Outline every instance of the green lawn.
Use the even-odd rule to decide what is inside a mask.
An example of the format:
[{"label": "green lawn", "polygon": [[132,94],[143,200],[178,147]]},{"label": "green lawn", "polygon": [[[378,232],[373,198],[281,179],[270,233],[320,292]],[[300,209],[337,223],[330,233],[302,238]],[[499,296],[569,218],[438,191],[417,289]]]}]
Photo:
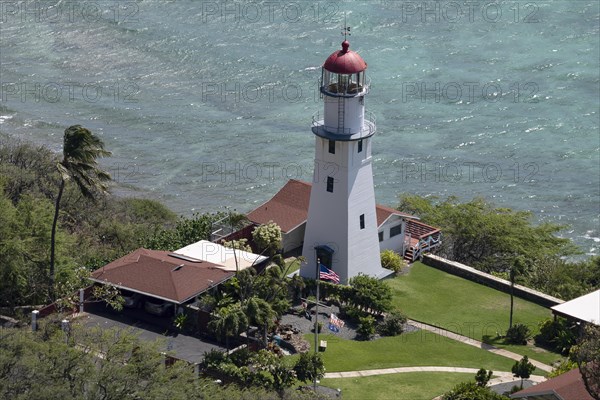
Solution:
[{"label": "green lawn", "polygon": [[[441,271],[418,262],[412,266],[409,274],[387,280],[394,292],[394,306],[412,319],[440,327],[523,355],[527,354],[531,358],[549,364],[561,358],[559,354],[554,353],[532,346],[521,346],[505,345],[497,337],[505,333],[509,322],[510,298],[508,294]],[[526,324],[535,336],[538,332],[538,322],[552,316],[549,309],[515,297],[514,322]]]},{"label": "green lawn", "polygon": [[344,400],[387,400],[391,399],[410,400],[429,400],[448,391],[457,383],[474,379],[470,374],[458,373],[427,372],[419,373],[405,373],[356,378],[325,379],[321,380],[322,385],[336,389],[342,389],[342,396]]},{"label": "green lawn", "polygon": [[[491,369],[497,371],[510,371],[514,361],[477,348],[444,337],[427,331],[418,331],[394,337],[386,337],[371,341],[358,341],[342,339],[332,334],[320,335],[319,338],[328,342],[327,350],[322,354],[327,372],[333,372],[363,370],[412,366],[447,366]],[[307,333],[306,339],[313,344],[313,336]]]}]

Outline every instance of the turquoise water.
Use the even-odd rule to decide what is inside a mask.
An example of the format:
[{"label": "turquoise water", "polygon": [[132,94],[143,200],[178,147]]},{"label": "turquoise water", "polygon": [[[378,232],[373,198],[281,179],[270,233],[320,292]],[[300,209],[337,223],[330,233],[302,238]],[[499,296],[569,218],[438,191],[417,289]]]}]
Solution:
[{"label": "turquoise water", "polygon": [[63,128],[79,122],[101,135],[114,156],[102,163],[125,188],[116,191],[160,199],[181,214],[230,208],[246,212],[266,200],[291,177],[311,181],[314,139],[310,129],[312,115],[322,108],[317,90],[321,62],[340,45],[344,14],[351,28],[350,45],[366,59],[372,87],[366,104],[377,119],[378,130],[373,147],[377,202],[394,206],[400,192],[434,196],[456,195],[465,199],[480,195],[504,206],[533,211],[537,218],[571,225],[562,234],[573,239],[587,254],[599,254],[600,145],[599,6],[598,1],[372,1],[306,1],[225,2],[183,1],[50,1],[2,2],[2,23],[0,29],[1,131],[48,145],[59,151]]}]

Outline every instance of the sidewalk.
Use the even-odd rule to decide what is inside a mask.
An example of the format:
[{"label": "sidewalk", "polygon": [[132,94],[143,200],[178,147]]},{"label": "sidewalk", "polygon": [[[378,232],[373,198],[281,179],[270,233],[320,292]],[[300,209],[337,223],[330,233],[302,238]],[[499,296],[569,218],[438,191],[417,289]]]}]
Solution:
[{"label": "sidewalk", "polygon": [[[333,379],[338,378],[363,377],[377,375],[418,372],[444,372],[476,374],[479,369],[475,368],[450,367],[434,366],[417,366],[415,367],[403,367],[383,369],[378,369],[357,371],[334,372],[325,374],[325,378]],[[512,372],[494,371],[493,375],[496,377],[489,382],[492,384],[511,381],[521,381],[518,379],[514,378]],[[533,375],[528,379],[539,383],[546,380],[545,376]]]},{"label": "sidewalk", "polygon": [[[524,356],[511,352],[507,350],[497,348],[497,347],[481,342],[471,338],[448,331],[441,328],[410,320],[409,319],[408,323],[420,329],[430,331],[439,335],[464,343],[472,346],[477,347],[498,355],[518,361]],[[552,367],[548,365],[532,359],[528,360],[540,370],[547,372],[552,371]]]}]

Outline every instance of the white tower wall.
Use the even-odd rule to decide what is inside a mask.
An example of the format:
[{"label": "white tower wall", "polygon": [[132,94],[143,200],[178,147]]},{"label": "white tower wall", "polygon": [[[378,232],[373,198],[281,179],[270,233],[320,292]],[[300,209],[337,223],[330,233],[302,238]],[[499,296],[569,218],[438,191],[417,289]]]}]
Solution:
[{"label": "white tower wall", "polygon": [[[347,134],[354,134],[360,132],[364,124],[364,104],[364,97],[360,96],[348,98],[324,96],[324,124],[327,129],[334,133]],[[341,110],[343,119],[339,118]]]},{"label": "white tower wall", "polygon": [[340,276],[341,283],[348,283],[349,279],[361,273],[377,277],[386,275],[386,271],[381,267],[372,169],[371,140],[375,132],[375,122],[365,118],[365,96],[368,92],[368,82],[365,75],[367,65],[357,53],[349,50],[349,43],[345,40],[342,44],[342,51],[334,52],[323,64],[321,90],[324,100],[323,119],[313,120],[312,132],[316,135],[315,148],[315,166],[303,247],[303,255],[307,262],[301,266],[300,275],[315,279],[317,271],[315,246],[327,246],[333,250],[330,268]]}]

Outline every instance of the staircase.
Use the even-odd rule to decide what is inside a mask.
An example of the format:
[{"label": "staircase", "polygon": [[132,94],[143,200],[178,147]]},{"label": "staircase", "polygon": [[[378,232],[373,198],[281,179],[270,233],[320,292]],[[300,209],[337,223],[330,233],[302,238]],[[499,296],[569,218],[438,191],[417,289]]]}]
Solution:
[{"label": "staircase", "polygon": [[405,234],[408,239],[408,247],[404,254],[404,258],[407,262],[411,263],[420,257],[423,252],[432,250],[441,244],[441,232],[439,229],[416,220],[407,220],[406,227],[406,232]]}]

